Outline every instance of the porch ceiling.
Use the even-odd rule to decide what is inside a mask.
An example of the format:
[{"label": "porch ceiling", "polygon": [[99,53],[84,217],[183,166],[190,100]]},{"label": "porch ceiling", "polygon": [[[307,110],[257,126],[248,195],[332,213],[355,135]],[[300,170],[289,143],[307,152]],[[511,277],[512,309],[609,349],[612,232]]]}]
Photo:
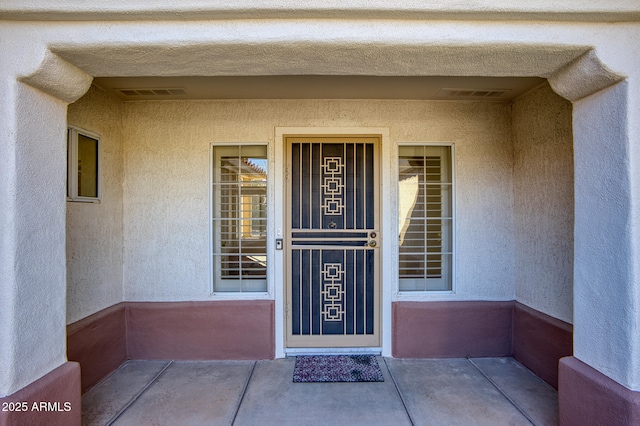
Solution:
[{"label": "porch ceiling", "polygon": [[201,76],[179,77],[96,77],[93,83],[126,101],[174,99],[404,99],[427,100],[465,100],[501,102],[510,101],[544,82],[544,79],[535,77],[460,77],[426,76],[283,75],[264,76]]}]

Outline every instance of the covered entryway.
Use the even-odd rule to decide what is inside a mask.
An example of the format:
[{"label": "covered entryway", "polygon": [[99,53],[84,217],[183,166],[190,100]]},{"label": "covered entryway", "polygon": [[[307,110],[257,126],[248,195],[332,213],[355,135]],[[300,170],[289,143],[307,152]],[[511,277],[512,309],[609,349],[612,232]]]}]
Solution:
[{"label": "covered entryway", "polygon": [[285,311],[287,320],[287,347],[380,347],[379,307],[380,301],[379,269],[380,265],[378,244],[380,232],[378,209],[380,205],[378,188],[379,174],[377,165],[380,137],[321,136],[317,137],[285,137],[288,162],[286,175],[287,201],[287,299]]},{"label": "covered entryway", "polygon": [[[270,10],[249,21],[244,14],[209,14],[211,21],[177,22],[175,13],[165,14],[167,21],[127,22],[116,20],[90,23],[64,19],[45,25],[27,22],[9,26],[2,49],[10,59],[3,71],[3,116],[9,117],[3,130],[7,143],[2,145],[2,177],[6,185],[0,193],[7,232],[0,267],[8,283],[1,302],[6,318],[3,337],[2,395],[12,395],[65,364],[65,295],[66,283],[64,174],[66,105],[79,97],[89,86],[92,76],[199,75],[368,75],[537,76],[548,78],[555,90],[574,102],[575,214],[575,357],[593,377],[602,371],[624,389],[623,395],[638,394],[638,335],[633,333],[638,311],[636,254],[638,245],[636,156],[637,122],[637,69],[633,46],[628,43],[633,31],[622,25],[575,25],[563,15],[549,15],[549,22],[530,21],[530,13],[520,22],[485,21],[486,14],[467,16],[468,21],[430,21],[421,10],[414,20],[393,21],[385,12],[351,14],[352,22],[304,9],[298,16],[323,18],[298,21]],[[194,300],[181,285],[163,287],[140,279],[134,288],[121,278],[117,300],[90,296],[81,300],[87,316],[117,302]],[[260,122],[265,107],[244,116],[229,114],[225,107],[221,115],[202,122],[234,122],[233,131],[217,131],[218,138],[233,141],[255,140],[251,129],[266,125]],[[264,315],[269,330],[284,330],[284,297],[279,269],[270,271],[271,282]],[[351,108],[323,120],[321,114],[302,116],[294,125],[378,125],[378,108],[369,108],[367,118],[355,120]],[[184,280],[185,272],[206,270],[186,260],[179,268],[172,265],[176,255],[162,265],[185,282],[200,284],[206,280]],[[154,144],[142,144],[125,159],[128,166],[137,167],[135,154],[150,158],[159,152]],[[382,325],[390,325],[393,288],[383,288]],[[144,239],[126,238],[147,248],[169,246],[150,232]],[[141,264],[127,249],[121,275],[130,281],[129,266]],[[269,353],[281,358],[287,345],[277,333]],[[274,231],[287,225],[275,211],[270,225]],[[561,396],[580,397],[574,380],[572,388],[561,389]],[[383,347],[391,353],[391,333],[382,333]],[[166,154],[175,163],[183,159],[181,148]],[[384,284],[396,278],[393,269],[382,270]],[[274,253],[272,264],[285,265],[282,254]],[[181,182],[179,173],[169,180],[161,179],[149,183]],[[180,254],[194,253],[193,238]],[[268,126],[293,125],[287,117]],[[403,139],[414,134],[395,132],[394,139]],[[256,302],[249,300],[247,312],[255,312]],[[200,321],[201,329],[208,331],[210,322]],[[153,269],[137,269],[144,278]],[[167,218],[165,211],[157,210],[155,217]],[[467,271],[473,272],[477,263],[467,263]],[[143,140],[156,128],[146,127]],[[198,163],[191,163],[182,170],[194,170]],[[174,141],[189,142],[195,139],[176,137]],[[124,206],[142,205],[140,198]],[[144,260],[155,256],[143,250]],[[69,375],[80,375],[76,365]],[[272,132],[259,140],[271,141]],[[383,179],[383,191],[392,185]],[[225,306],[232,311],[240,302]],[[478,296],[458,293],[459,298]],[[368,18],[379,17],[374,26]],[[171,193],[182,194],[183,186]],[[393,228],[391,221],[382,233]]]}]

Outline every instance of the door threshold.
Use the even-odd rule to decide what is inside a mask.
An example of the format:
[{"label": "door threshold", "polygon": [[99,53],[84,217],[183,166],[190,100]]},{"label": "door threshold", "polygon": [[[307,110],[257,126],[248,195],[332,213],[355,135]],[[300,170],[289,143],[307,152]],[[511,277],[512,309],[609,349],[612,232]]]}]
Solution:
[{"label": "door threshold", "polygon": [[345,348],[285,348],[285,356],[310,355],[381,355],[383,350],[379,347],[347,347]]}]

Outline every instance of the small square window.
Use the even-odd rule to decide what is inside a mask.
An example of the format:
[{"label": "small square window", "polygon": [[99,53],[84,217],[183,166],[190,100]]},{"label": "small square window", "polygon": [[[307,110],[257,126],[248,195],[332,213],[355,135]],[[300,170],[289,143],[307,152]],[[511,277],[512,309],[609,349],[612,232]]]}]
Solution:
[{"label": "small square window", "polygon": [[68,127],[68,133],[67,156],[67,201],[92,202],[98,202],[100,197],[99,163],[100,147],[100,137],[93,133],[74,127]]}]

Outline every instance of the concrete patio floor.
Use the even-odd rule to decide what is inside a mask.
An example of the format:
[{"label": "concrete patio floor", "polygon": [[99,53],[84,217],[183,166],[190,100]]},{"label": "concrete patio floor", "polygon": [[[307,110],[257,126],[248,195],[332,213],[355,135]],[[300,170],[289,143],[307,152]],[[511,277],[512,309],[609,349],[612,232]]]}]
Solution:
[{"label": "concrete patio floor", "polygon": [[82,396],[83,425],[356,425],[557,425],[557,391],[511,358],[433,359],[397,359],[377,357],[385,382],[365,383],[292,383],[295,358],[264,361],[128,361]]}]

